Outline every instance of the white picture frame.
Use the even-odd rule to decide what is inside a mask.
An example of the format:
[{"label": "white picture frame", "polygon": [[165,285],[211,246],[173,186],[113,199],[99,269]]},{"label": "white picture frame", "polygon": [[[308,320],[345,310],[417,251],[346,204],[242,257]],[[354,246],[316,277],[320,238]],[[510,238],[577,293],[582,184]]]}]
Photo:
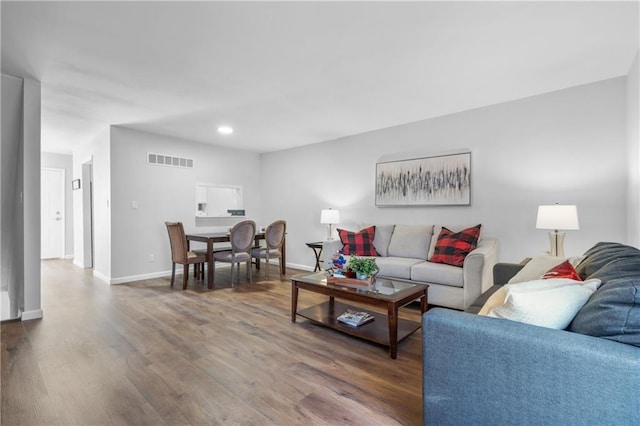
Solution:
[{"label": "white picture frame", "polygon": [[375,202],[376,206],[431,206],[454,205],[470,205],[471,181],[471,152],[376,163],[376,169]]}]

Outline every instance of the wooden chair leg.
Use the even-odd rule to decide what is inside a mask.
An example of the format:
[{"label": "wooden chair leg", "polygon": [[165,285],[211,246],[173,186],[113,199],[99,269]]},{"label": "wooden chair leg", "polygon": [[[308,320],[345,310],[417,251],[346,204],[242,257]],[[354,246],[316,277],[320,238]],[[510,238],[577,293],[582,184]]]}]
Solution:
[{"label": "wooden chair leg", "polygon": [[187,263],[184,264],[183,283],[183,289],[184,291],[187,287],[187,284],[189,272],[189,264]]},{"label": "wooden chair leg", "polygon": [[175,274],[175,270],[176,266],[175,262],[172,262],[172,272],[170,285],[172,288],[174,284]]},{"label": "wooden chair leg", "polygon": [[282,256],[278,257],[278,268],[281,282],[283,280],[282,267]]},{"label": "wooden chair leg", "polygon": [[250,283],[252,280],[252,263],[250,259],[246,264],[247,273],[247,277]]},{"label": "wooden chair leg", "polygon": [[269,272],[270,266],[268,252],[266,253],[265,262],[265,276],[268,281],[269,278]]}]

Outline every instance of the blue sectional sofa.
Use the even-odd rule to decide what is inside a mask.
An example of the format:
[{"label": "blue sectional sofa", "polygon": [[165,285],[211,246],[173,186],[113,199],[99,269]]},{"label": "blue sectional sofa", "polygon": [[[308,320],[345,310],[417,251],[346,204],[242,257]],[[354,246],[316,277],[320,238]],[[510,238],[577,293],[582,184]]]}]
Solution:
[{"label": "blue sectional sofa", "polygon": [[[439,308],[429,310],[423,317],[423,377],[424,421],[425,425],[463,424],[486,425],[640,425],[640,250],[617,243],[599,243],[588,251],[576,269],[582,279],[599,278],[603,282],[566,330],[555,330],[502,319]],[[494,275],[501,285],[524,265],[518,264],[496,264]],[[469,311],[477,311],[485,297],[478,303],[470,306]]]}]

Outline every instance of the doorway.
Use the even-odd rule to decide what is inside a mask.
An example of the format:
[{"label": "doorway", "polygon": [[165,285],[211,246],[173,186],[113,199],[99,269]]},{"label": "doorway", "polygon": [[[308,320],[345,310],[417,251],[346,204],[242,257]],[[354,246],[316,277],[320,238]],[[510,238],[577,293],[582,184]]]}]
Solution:
[{"label": "doorway", "polygon": [[65,203],[65,169],[41,168],[41,259],[60,258],[64,257],[65,249],[65,213],[64,209]]}]

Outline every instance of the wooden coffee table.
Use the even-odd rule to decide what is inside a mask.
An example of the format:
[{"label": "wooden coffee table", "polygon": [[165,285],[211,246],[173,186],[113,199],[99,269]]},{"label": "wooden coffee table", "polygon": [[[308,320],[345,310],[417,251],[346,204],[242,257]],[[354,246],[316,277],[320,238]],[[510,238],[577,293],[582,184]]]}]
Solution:
[{"label": "wooden coffee table", "polygon": [[[426,312],[428,297],[428,285],[403,282],[387,279],[377,278],[372,286],[354,286],[349,284],[327,283],[327,273],[317,273],[296,275],[291,278],[292,290],[291,321],[295,323],[297,314],[314,322],[345,333],[389,347],[390,358],[395,359],[397,355],[397,346],[399,342],[421,327],[421,323],[399,318],[398,313],[399,308],[419,299],[421,303],[421,313]],[[362,307],[357,307],[336,301],[335,298],[360,303],[366,305],[386,308],[387,315],[368,311],[376,320],[357,327],[352,327],[337,321],[337,317],[348,309],[362,311]],[[329,296],[329,300],[320,304],[298,311],[298,295],[299,289],[305,290]]]}]

